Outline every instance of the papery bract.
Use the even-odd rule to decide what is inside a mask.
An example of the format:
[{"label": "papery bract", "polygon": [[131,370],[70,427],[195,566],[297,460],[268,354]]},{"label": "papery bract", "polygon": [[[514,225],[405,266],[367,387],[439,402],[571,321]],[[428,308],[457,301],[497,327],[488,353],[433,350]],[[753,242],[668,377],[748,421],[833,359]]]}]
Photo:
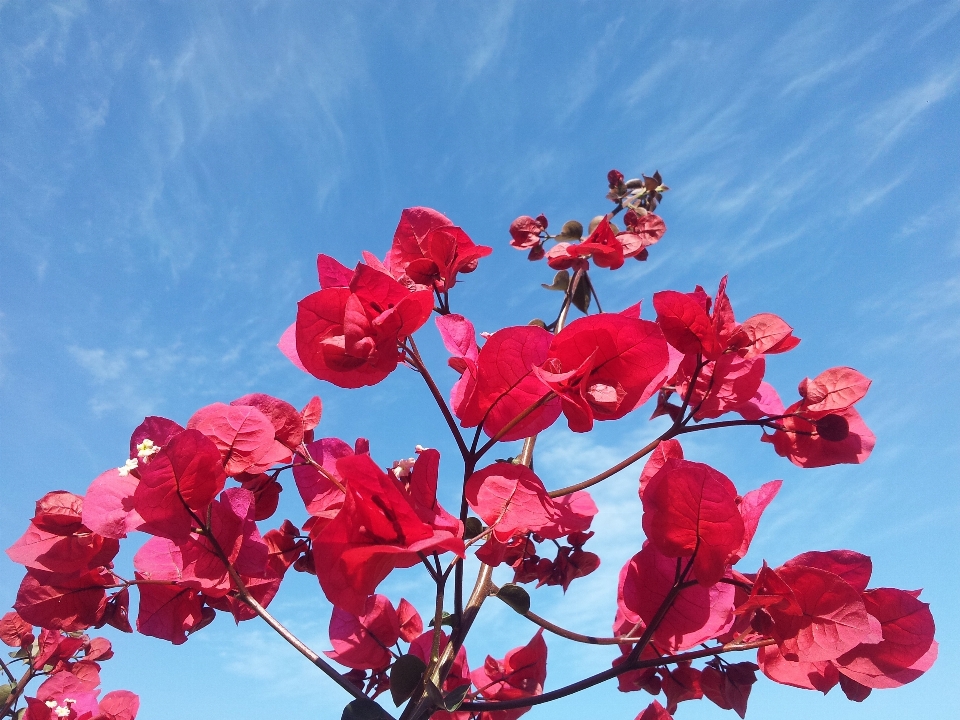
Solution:
[{"label": "papery bract", "polygon": [[928,605],[908,592],[892,588],[879,588],[862,593],[866,611],[878,620],[881,626],[882,640],[875,644],[861,644],[835,660],[840,673],[869,688],[894,688],[913,681],[931,667],[937,656],[938,646],[934,639],[934,621]]},{"label": "papery bract", "polygon": [[323,653],[342,665],[357,669],[379,669],[387,667],[393,659],[389,649],[400,637],[400,626],[397,612],[389,599],[382,595],[371,595],[366,601],[364,612],[359,616],[334,606],[329,627],[330,639],[334,649]]},{"label": "papery bract", "polygon": [[21,583],[14,608],[24,620],[40,627],[61,629],[66,632],[79,631],[98,624],[106,605],[106,588],[116,583],[116,577],[104,568],[77,575],[64,575],[35,570],[29,570]]},{"label": "papery bract", "polygon": [[735,563],[746,555],[759,523],[760,518],[768,505],[776,496],[782,485],[782,480],[774,480],[766,483],[759,488],[745,494],[739,502],[739,510],[743,519],[744,529],[743,539],[740,548],[734,552],[731,561]]},{"label": "papery bract", "polygon": [[435,529],[420,519],[397,479],[379,469],[367,454],[341,458],[336,464],[341,476],[346,480],[347,492],[344,504],[337,516],[313,538],[314,561],[318,577],[324,592],[334,605],[359,615],[364,612],[367,597],[394,568],[411,566],[420,563],[420,553],[452,551],[463,556],[463,541],[448,531]]},{"label": "papery bract", "polygon": [[153,584],[139,585],[140,601],[137,622],[137,630],[142,634],[168,640],[175,645],[181,644],[186,641],[188,633],[200,625],[203,620],[202,604],[197,591],[192,589],[175,585]]},{"label": "papery bract", "polygon": [[[662,650],[676,651],[688,649],[724,633],[734,622],[733,604],[735,591],[732,585],[719,583],[707,588],[699,584],[681,589],[654,634],[654,643]],[[638,619],[650,624],[673,587],[676,575],[677,560],[662,554],[652,543],[648,542],[621,570],[618,595],[618,606]]]},{"label": "papery bract", "polygon": [[400,602],[397,608],[397,614],[399,622],[399,627],[400,637],[406,642],[411,642],[421,635],[423,631],[423,622],[421,617],[414,606],[405,599],[401,598]]},{"label": "papery bract", "polygon": [[126,537],[127,533],[138,529],[144,522],[135,509],[134,496],[139,479],[131,474],[124,475],[114,468],[101,474],[91,483],[84,498],[83,515],[84,525],[94,532],[104,537],[119,539]]},{"label": "papery bract", "polygon": [[[482,423],[484,431],[492,437],[523,412],[548,396],[551,391],[535,374],[534,366],[542,364],[546,359],[553,335],[541,328],[533,326],[506,327],[490,336],[479,352],[477,362],[477,381],[459,416],[463,427],[474,427]],[[560,401],[555,398],[545,402],[500,438],[504,441],[520,439],[537,433],[552,425],[560,414]]]},{"label": "papery bract", "polygon": [[462,417],[466,409],[466,404],[470,399],[477,381],[479,349],[473,324],[461,315],[449,314],[436,317],[436,323],[445,347],[452,354],[447,364],[462,375],[450,391],[450,406],[457,417]]},{"label": "papery bract", "polygon": [[686,354],[700,354],[708,360],[716,360],[722,351],[722,347],[719,342],[712,322],[705,308],[690,295],[674,291],[663,291],[654,294],[653,303],[657,313],[657,321],[667,341],[678,350]]},{"label": "papery bract", "polygon": [[195,535],[180,545],[183,578],[186,583],[194,582],[210,597],[222,596],[231,590],[236,590],[221,552],[241,576],[259,577],[263,575],[266,569],[268,552],[254,521],[254,501],[252,493],[242,488],[231,488],[224,491],[219,498],[211,504],[207,515],[211,539],[205,535]]},{"label": "papery bract", "polygon": [[11,647],[20,647],[24,639],[33,635],[33,628],[31,624],[26,622],[17,612],[12,611],[5,614],[0,620],[0,641]]},{"label": "papery bract", "polygon": [[872,381],[850,367],[836,367],[825,371],[812,380],[803,380],[800,385],[800,393],[803,398],[802,405],[804,412],[830,412],[848,408],[864,397]]},{"label": "papery bract", "polygon": [[[773,445],[778,455],[788,458],[795,465],[805,468],[815,468],[847,463],[855,464],[864,462],[875,446],[875,437],[854,407],[830,413],[831,417],[840,418],[844,426],[844,436],[840,439],[831,439],[821,436],[816,422],[800,417],[786,417],[780,422],[782,428],[770,434],[764,434],[761,439]],[[801,403],[797,403],[785,409],[785,414],[790,415],[801,411]]]},{"label": "papery bract", "polygon": [[792,335],[792,328],[778,316],[770,313],[761,313],[748,318],[731,338],[730,347],[743,357],[753,357],[765,354],[774,354],[787,351],[799,344],[800,340]]},{"label": "papery bract", "polygon": [[307,511],[311,515],[329,520],[333,518],[344,502],[343,481],[338,472],[336,466],[338,459],[354,455],[354,449],[342,440],[335,438],[323,438],[310,443],[305,446],[312,462],[307,461],[299,455],[293,469],[296,484]]},{"label": "papery bract", "polygon": [[546,225],[539,220],[528,216],[520,216],[511,223],[509,230],[511,237],[510,245],[518,249],[530,249],[540,244],[540,234],[546,229]]},{"label": "papery bract", "polygon": [[[471,679],[486,700],[509,700],[530,697],[541,694],[546,677],[547,647],[542,637],[543,631],[541,628],[527,645],[509,651],[501,662],[488,655],[484,665],[471,672]],[[481,716],[484,720],[515,720],[531,708],[527,707],[515,709],[483,712]]]},{"label": "papery bract", "polygon": [[778,683],[811,690],[817,690],[825,694],[839,682],[839,675],[836,665],[830,661],[811,662],[787,660],[776,644],[758,648],[758,663],[765,676]]},{"label": "papery bract", "polygon": [[[426,322],[433,310],[432,292],[428,290],[411,291],[385,272],[360,264],[356,268],[349,287],[329,287],[300,300],[296,325],[296,357],[306,370],[316,377],[344,388],[357,388],[378,383],[395,369],[400,359],[399,344]],[[284,351],[289,356],[291,352],[288,342]]]},{"label": "papery bract", "polygon": [[81,573],[110,563],[119,551],[119,543],[114,539],[102,537],[80,526],[81,531],[64,536],[42,530],[31,522],[26,532],[6,551],[11,560],[32,569],[68,575]]},{"label": "papery bract", "polygon": [[752,663],[746,663],[708,665],[702,672],[700,680],[703,694],[720,707],[724,709],[733,709],[741,718],[745,718],[748,699],[752,686],[756,681],[755,671],[760,668]]},{"label": "papery bract", "polygon": [[173,437],[141,470],[141,479],[134,495],[134,507],[149,527],[143,528],[153,534],[171,538],[187,537],[197,521],[196,515],[203,512],[225,485],[226,480],[220,451],[215,443],[197,429],[188,429]]},{"label": "papery bract", "polygon": [[156,447],[163,447],[175,435],[181,432],[185,429],[174,421],[158,416],[149,416],[132,432],[130,440],[130,458],[137,458],[139,454],[139,445],[149,439]]},{"label": "papery bract", "polygon": [[672,716],[658,701],[654,700],[648,707],[635,718],[635,720],[672,720]]},{"label": "papery bract", "polygon": [[593,420],[616,420],[640,406],[658,391],[668,375],[669,357],[665,340],[656,324],[618,314],[603,314],[575,320],[553,338],[547,358],[537,375],[559,396],[571,430],[585,432],[592,428]]},{"label": "papery bract", "polygon": [[498,565],[502,560],[503,545],[512,538],[531,532],[541,532],[553,526],[558,517],[558,512],[538,477],[527,467],[510,463],[498,462],[472,475],[464,486],[465,497],[469,505],[492,529],[492,535],[482,559],[489,564]]},{"label": "papery bract", "polygon": [[774,634],[786,658],[808,662],[817,662],[834,659],[862,643],[875,644],[881,640],[880,623],[866,611],[859,592],[848,583],[833,573],[816,568],[795,565],[778,567],[775,574],[790,587],[799,609],[799,614],[792,610],[785,611],[774,605],[767,610],[774,622]]},{"label": "papery bract", "polygon": [[736,488],[728,478],[707,465],[678,459],[668,459],[644,489],[642,500],[644,511],[642,522],[645,533],[658,550],[669,557],[693,557],[693,575],[702,586],[709,587],[715,584],[723,577],[729,556],[741,546],[744,535],[744,523],[736,502],[737,496]]},{"label": "papery bract", "polygon": [[130,691],[122,690],[116,690],[108,693],[99,701],[99,710],[102,720],[135,720],[139,709],[139,697]]},{"label": "papery bract", "polygon": [[475,244],[461,228],[454,226],[450,220],[440,213],[429,208],[415,207],[404,210],[394,236],[393,244],[386,257],[385,266],[394,277],[415,285],[432,287],[438,292],[447,292],[455,285],[457,273],[470,273],[476,268],[478,260],[492,253],[492,248]]},{"label": "papery bract", "polygon": [[683,459],[683,450],[680,442],[674,439],[669,439],[660,442],[657,446],[651,453],[644,465],[639,480],[639,495],[642,499],[643,493],[645,488],[649,482],[659,471],[669,459]]},{"label": "papery bract", "polygon": [[833,550],[831,551],[814,551],[803,553],[785,562],[783,567],[796,566],[817,568],[834,574],[840,577],[860,593],[866,591],[872,572],[872,561],[868,556],[849,550]]},{"label": "papery bract", "polygon": [[[270,418],[253,405],[227,405],[220,402],[199,409],[188,421],[187,427],[201,432],[215,443],[221,454],[226,474],[231,476],[249,470],[270,457],[271,463],[276,454],[274,446],[275,430]],[[281,446],[278,461],[289,458],[290,453]]]}]

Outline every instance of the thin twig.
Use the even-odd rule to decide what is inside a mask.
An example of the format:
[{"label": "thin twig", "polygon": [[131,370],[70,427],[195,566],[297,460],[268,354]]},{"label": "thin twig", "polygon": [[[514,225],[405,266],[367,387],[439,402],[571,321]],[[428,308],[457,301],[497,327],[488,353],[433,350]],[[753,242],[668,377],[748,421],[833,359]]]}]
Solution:
[{"label": "thin twig", "polygon": [[502,438],[535,411],[547,402],[556,397],[554,392],[550,391],[515,417],[502,428],[486,443],[473,455],[478,459],[481,457]]},{"label": "thin twig", "polygon": [[462,456],[466,460],[470,453],[466,445],[459,428],[443,396],[422,359],[412,336],[408,339],[411,356],[416,368],[424,379],[454,437]]}]

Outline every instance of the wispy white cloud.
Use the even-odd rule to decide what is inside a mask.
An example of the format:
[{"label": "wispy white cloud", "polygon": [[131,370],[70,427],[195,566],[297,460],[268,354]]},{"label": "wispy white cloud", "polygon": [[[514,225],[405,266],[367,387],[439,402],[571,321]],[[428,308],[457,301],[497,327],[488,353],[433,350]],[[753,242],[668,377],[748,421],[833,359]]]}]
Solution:
[{"label": "wispy white cloud", "polygon": [[826,61],[818,64],[811,62],[814,58],[804,58],[803,62],[798,62],[797,73],[782,89],[781,96],[803,93],[811,90],[837,75],[844,73],[855,75],[855,69],[869,57],[879,51],[882,46],[885,33],[881,32],[875,35],[850,51],[838,57],[831,57],[825,48],[819,48],[816,54],[819,57],[827,57]]},{"label": "wispy white cloud", "polygon": [[912,126],[925,114],[956,91],[960,77],[960,61],[951,68],[935,72],[924,79],[902,90],[872,111],[859,122],[859,131],[870,139],[873,151],[868,158],[871,162],[890,148]]},{"label": "wispy white cloud", "polygon": [[475,80],[496,62],[506,46],[510,36],[511,23],[516,7],[516,0],[499,0],[493,7],[489,4],[484,5],[481,15],[477,18],[471,51],[467,54],[464,71],[464,81],[467,85]]},{"label": "wispy white cloud", "polygon": [[97,416],[113,413],[132,419],[139,419],[152,414],[169,392],[165,384],[175,368],[191,365],[195,368],[207,364],[207,359],[201,356],[188,357],[179,347],[145,349],[139,348],[117,350],[100,347],[85,347],[74,345],[67,348],[69,354],[79,367],[86,372],[93,386],[89,401],[91,411]]}]

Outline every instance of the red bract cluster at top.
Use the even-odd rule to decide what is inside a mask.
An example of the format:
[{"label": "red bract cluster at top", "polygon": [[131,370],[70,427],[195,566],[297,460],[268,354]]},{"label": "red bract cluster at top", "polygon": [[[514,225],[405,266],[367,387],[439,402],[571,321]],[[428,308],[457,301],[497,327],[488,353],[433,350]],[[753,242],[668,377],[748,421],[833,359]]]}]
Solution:
[{"label": "red bract cluster at top", "polygon": [[[932,666],[937,652],[932,614],[917,592],[869,587],[871,560],[853,551],[808,552],[774,567],[741,568],[762,517],[783,483],[775,479],[743,494],[721,471],[685,457],[679,438],[690,433],[741,426],[761,428],[763,441],[801,468],[864,462],[875,439],[854,407],[871,383],[853,368],[835,367],[799,384],[800,400],[786,408],[765,378],[766,358],[794,349],[800,341],[782,318],[763,312],[737,322],[723,277],[713,297],[698,285],[692,292],[660,291],[651,297],[655,320],[641,319],[641,302],[617,312],[588,312],[597,294],[589,275],[592,267],[618,269],[627,258],[645,259],[666,230],[655,210],[667,189],[658,174],[633,181],[612,170],[607,179],[612,210],[587,225],[571,219],[550,236],[546,217],[520,217],[510,226],[511,244],[559,270],[548,289],[564,293],[557,318],[478,335],[472,321],[451,310],[451,289],[490,252],[435,209],[405,209],[384,262],[368,252],[353,270],[323,253],[316,259],[320,289],[302,300],[279,348],[300,369],[344,389],[377,385],[401,366],[421,376],[455,442],[459,455],[417,445],[413,456],[381,465],[367,441],[315,436],[323,407],[316,396],[301,409],[269,395],[255,394],[201,408],[183,424],[150,416],[131,433],[128,459],[94,479],[85,496],[58,490],[43,496],[24,535],[6,552],[27,569],[14,608],[0,623],[0,636],[44,683],[26,701],[26,719],[133,720],[137,697],[123,691],[97,698],[99,660],[110,656],[109,643],[82,633],[107,624],[127,633],[131,587],[139,593],[136,630],[180,645],[224,611],[240,621],[260,617],[353,697],[344,718],[391,717],[374,699],[388,691],[406,720],[515,720],[531,707],[616,677],[620,691],[664,695],[641,711],[637,720],[669,719],[682,701],[704,698],[743,717],[758,672],[779,683],[826,692],[837,684],[852,701],[912,681]],[[593,638],[555,624],[532,612],[528,584],[560,586],[564,591],[599,567],[602,558],[588,549],[598,509],[587,489],[642,460],[636,520],[646,537],[607,594],[616,611],[611,638]],[[603,472],[567,486],[532,469],[535,438],[563,416],[570,432],[589,433],[597,423],[620,420],[649,402],[662,432],[643,448]],[[332,608],[329,651],[315,653],[271,616],[267,608],[290,569],[314,575]],[[470,669],[465,641],[485,602],[494,596],[538,627],[530,641]],[[566,687],[548,690],[545,630],[566,640],[619,646],[613,664]],[[381,593],[386,578],[399,569],[414,569],[437,594],[429,613]],[[433,314],[454,380],[444,392],[413,339]],[[260,530],[277,512],[283,471],[290,470],[307,517]],[[149,536],[134,556],[132,578],[114,568],[121,541],[136,531]],[[523,440],[510,458],[490,460],[497,444]],[[480,563],[478,578],[467,585],[464,561],[471,553]],[[728,662],[722,655],[756,650],[755,662]],[[9,692],[0,715],[12,713],[24,687]],[[496,586],[493,571],[507,565],[512,581]],[[454,498],[449,512],[437,497]],[[613,222],[622,211],[625,231]],[[573,308],[588,316],[570,320]]]}]

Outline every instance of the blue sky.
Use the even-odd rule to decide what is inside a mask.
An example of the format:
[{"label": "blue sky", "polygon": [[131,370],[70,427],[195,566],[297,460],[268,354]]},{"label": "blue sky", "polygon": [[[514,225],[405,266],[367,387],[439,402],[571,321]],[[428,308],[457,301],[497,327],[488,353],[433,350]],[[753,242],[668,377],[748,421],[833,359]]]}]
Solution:
[{"label": "blue sky", "polygon": [[[960,453],[955,368],[960,350],[960,2],[614,4],[605,2],[367,3],[46,3],[5,1],[0,4],[0,542],[6,548],[22,533],[36,499],[54,487],[81,492],[101,471],[124,462],[129,432],[149,413],[184,421],[200,406],[260,390],[302,405],[315,393],[324,399],[323,435],[371,438],[374,456],[385,465],[420,443],[454,451],[417,377],[400,371],[375,388],[346,393],[299,373],[274,348],[299,299],[316,288],[314,258],[321,250],[352,266],[364,248],[383,256],[402,208],[422,204],[441,210],[494,253],[456,289],[453,304],[485,331],[552,313],[558,297],[538,288],[553,275],[508,247],[507,226],[516,215],[546,213],[552,224],[604,212],[605,172],[615,166],[630,176],[659,169],[671,188],[660,211],[670,230],[646,262],[594,277],[606,308],[625,307],[662,289],[714,288],[723,274],[739,319],[764,310],[782,315],[804,341],[795,351],[768,362],[768,378],[790,403],[797,381],[835,365],[852,365],[875,381],[859,408],[879,440],[867,464],[801,472],[760,443],[753,429],[705,433],[685,442],[688,458],[712,463],[745,491],[777,477],[786,484],[766,515],[745,567],[778,563],[808,549],[851,548],[874,556],[874,584],[923,590],[937,620],[941,657],[928,676],[901,690],[876,692],[861,705],[760,681],[750,701],[753,718],[953,718],[945,691],[960,675],[958,584]],[[220,619],[181,647],[112,633],[119,655],[104,666],[104,687],[140,692],[143,718],[300,716],[338,718],[346,696],[261,625]],[[584,632],[607,634],[614,613],[616,573],[642,542],[633,468],[598,487],[595,547],[605,564],[563,596],[548,589],[534,594],[534,610]],[[554,427],[539,443],[538,470],[550,488],[586,477],[629,454],[657,433],[642,411],[586,437]],[[272,609],[316,649],[325,649],[329,607],[311,576],[289,578]],[[604,686],[526,717],[634,717],[650,699]],[[527,640],[534,631],[505,608],[490,606],[482,617],[485,629],[467,644],[472,667]],[[549,687],[608,666],[610,650],[584,649],[550,638]],[[431,606],[412,570],[392,577],[384,592]],[[453,380],[433,330],[418,340],[447,387]],[[0,595],[12,604],[22,572],[0,556]],[[680,706],[679,718],[720,718],[724,712],[704,701]],[[304,518],[290,480],[278,517]],[[120,562],[126,568],[138,540],[131,539]]]}]

